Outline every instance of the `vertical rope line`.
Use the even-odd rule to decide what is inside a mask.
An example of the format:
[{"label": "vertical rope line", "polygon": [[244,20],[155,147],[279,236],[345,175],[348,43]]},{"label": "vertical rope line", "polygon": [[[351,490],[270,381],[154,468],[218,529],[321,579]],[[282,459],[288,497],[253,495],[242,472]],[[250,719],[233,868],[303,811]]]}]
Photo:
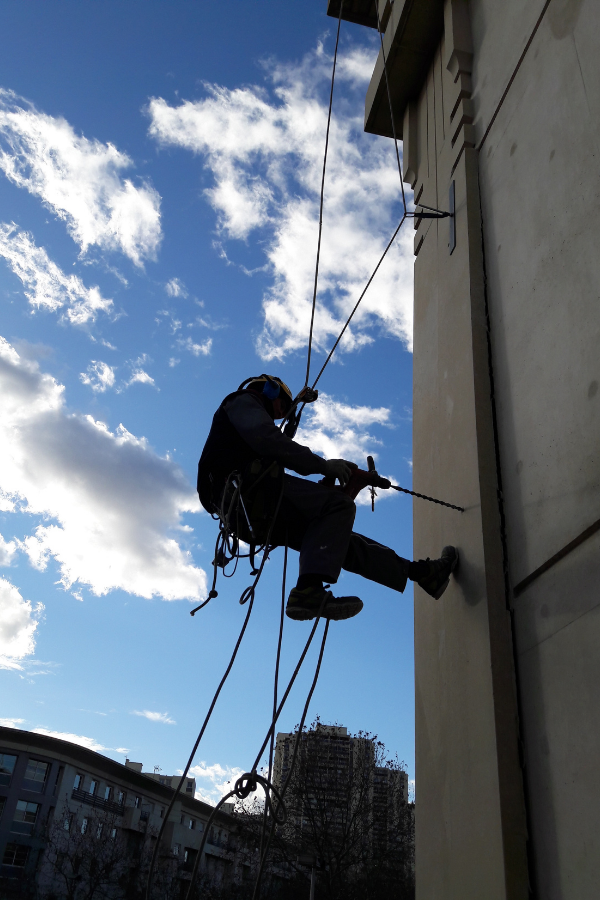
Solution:
[{"label": "vertical rope line", "polygon": [[404,185],[397,137],[388,75],[387,62],[381,28],[381,22],[379,12],[379,0],[374,0],[377,18],[377,22],[380,41],[388,102],[394,143],[401,188],[404,213],[406,213],[406,202]]},{"label": "vertical rope line", "polygon": [[[288,537],[286,533],[286,542],[284,550],[284,559],[283,570],[280,621],[276,660],[274,680],[273,703],[273,721],[275,721],[277,715],[278,683],[281,653],[285,606],[286,580],[288,552]],[[267,827],[268,814],[270,795],[270,787],[266,789],[265,805],[259,855],[262,856]],[[274,727],[271,732],[269,751],[268,778],[268,784],[271,785],[272,777],[275,733]]]},{"label": "vertical rope line", "polygon": [[251,900],[255,900],[259,895],[262,876],[265,864],[277,823],[277,815],[291,779],[295,766],[300,742],[309,706],[318,680],[324,653],[329,628],[330,620],[326,619],[321,646],[314,677],[303,711],[296,738],[289,771],[280,793],[281,802],[274,814],[267,845],[261,857],[257,878]]},{"label": "vertical rope line", "polygon": [[333,96],[336,67],[343,5],[344,0],[341,0],[339,13],[330,92],[328,115],[320,195],[319,224],[316,261],[310,325],[305,386],[308,386],[310,371],[313,332],[318,282],[323,216],[324,189],[329,138]]}]

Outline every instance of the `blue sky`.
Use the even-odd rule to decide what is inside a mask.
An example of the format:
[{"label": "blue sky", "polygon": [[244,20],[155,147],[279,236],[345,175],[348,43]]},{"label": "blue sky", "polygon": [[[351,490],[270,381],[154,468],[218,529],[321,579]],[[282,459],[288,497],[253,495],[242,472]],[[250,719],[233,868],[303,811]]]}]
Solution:
[{"label": "blue sky", "polygon": [[[265,371],[279,375],[296,391],[303,385],[318,217],[318,199],[335,22],[325,16],[326,0],[237,2],[32,2],[0,8],[3,39],[0,57],[0,431],[0,652],[3,723],[65,735],[123,761],[125,755],[170,774],[182,767],[235,641],[245,611],[237,601],[250,576],[245,566],[230,582],[221,582],[219,597],[192,620],[188,613],[205,595],[215,537],[214,522],[201,510],[194,489],[197,460],[216,407],[245,377]],[[411,486],[412,234],[407,224],[368,293],[355,322],[321,381],[322,396],[305,417],[298,438],[327,457],[343,456],[364,465],[367,453],[375,454],[379,470],[404,486]],[[402,213],[393,142],[362,133],[364,96],[376,54],[376,33],[343,24],[325,197],[321,274],[315,330],[314,371],[320,365]],[[401,595],[345,574],[337,589],[361,595],[366,609],[354,620],[333,624],[311,715],[375,733],[413,770],[414,742],[412,589]],[[280,549],[268,563],[244,644],[197,757],[195,771],[202,796],[214,801],[230,775],[251,765],[269,722],[283,555]],[[397,494],[359,505],[356,528],[411,557],[411,500]],[[312,654],[279,722],[284,732],[298,721],[316,657]],[[283,676],[292,671],[310,625],[285,622]],[[297,575],[297,556],[290,554],[290,581]]]}]

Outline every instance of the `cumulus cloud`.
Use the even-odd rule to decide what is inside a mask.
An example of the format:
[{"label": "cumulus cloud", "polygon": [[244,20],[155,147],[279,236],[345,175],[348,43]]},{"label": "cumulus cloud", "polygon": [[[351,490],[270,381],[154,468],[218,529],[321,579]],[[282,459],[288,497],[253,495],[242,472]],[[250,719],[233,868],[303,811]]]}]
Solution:
[{"label": "cumulus cloud", "polygon": [[142,717],[154,722],[160,722],[166,724],[176,724],[175,720],[169,717],[168,713],[163,713],[146,710],[141,711],[135,710],[131,714]]},{"label": "cumulus cloud", "polygon": [[[214,182],[204,195],[217,213],[221,238],[247,240],[253,233],[265,248],[273,283],[263,300],[265,322],[257,349],[264,359],[278,358],[307,344],[317,238],[318,208],[331,60],[321,45],[296,65],[270,64],[270,90],[255,86],[232,89],[207,84],[205,98],[171,105],[164,98],[154,98],[149,102],[150,134],[163,146],[180,146],[200,155]],[[330,346],[377,262],[401,214],[400,190],[393,146],[389,140],[364,134],[359,102],[374,62],[373,55],[360,48],[346,53],[340,69],[331,133],[326,185],[319,290],[314,339],[318,351]],[[403,229],[365,297],[340,349],[348,352],[374,340],[374,330],[393,336],[410,348],[412,331],[412,233],[408,227]],[[345,102],[342,86],[347,92],[359,88],[350,105]]]},{"label": "cumulus cloud", "polygon": [[197,765],[190,768],[189,774],[196,778],[197,784],[196,798],[208,803],[214,805],[231,789],[235,780],[246,771],[238,767],[223,766],[217,763],[213,765],[207,765],[204,761]]},{"label": "cumulus cloud", "polygon": [[37,628],[39,617],[44,607],[40,602],[34,607],[31,602],[24,599],[17,588],[4,578],[0,578],[0,668],[9,669],[22,669],[21,661],[26,657],[31,656],[35,650],[35,632]]},{"label": "cumulus cloud", "polygon": [[75,325],[82,325],[95,320],[99,313],[109,313],[113,306],[113,301],[102,296],[97,286],[86,288],[80,278],[73,274],[67,275],[51,260],[43,247],[37,247],[31,235],[27,232],[20,231],[15,224],[0,223],[0,254],[21,281],[25,289],[25,295],[33,308],[57,311],[66,307],[63,318]]},{"label": "cumulus cloud", "polygon": [[194,565],[190,555],[172,535],[180,527],[182,513],[199,511],[198,499],[178,465],[154,452],[144,438],[133,436],[122,424],[112,433],[105,424],[89,416],[71,413],[66,407],[63,387],[53,377],[40,371],[37,363],[23,359],[7,341],[0,337],[0,491],[6,507],[25,510],[44,519],[20,544],[34,566],[45,570],[51,557],[56,561],[64,588],[86,585],[98,596],[119,588],[142,597],[160,596],[166,599],[197,598],[206,592],[206,574]]},{"label": "cumulus cloud", "polygon": [[18,728],[25,723],[25,720],[21,718],[0,718],[0,726],[10,728]]},{"label": "cumulus cloud", "polygon": [[188,298],[188,293],[186,287],[180,279],[176,278],[172,278],[165,286],[166,293],[171,297],[179,297]]},{"label": "cumulus cloud", "polygon": [[115,369],[102,361],[97,361],[93,360],[88,367],[86,373],[80,373],[80,378],[83,383],[90,386],[94,392],[103,393],[108,389],[113,387],[115,383]]},{"label": "cumulus cloud", "polygon": [[41,199],[45,206],[66,222],[68,231],[84,253],[92,245],[124,253],[137,265],[155,257],[161,239],[160,196],[148,182],[135,185],[120,174],[132,167],[132,160],[112,144],[88,139],[78,134],[64,118],[48,116],[10,90],[0,89],[0,169],[15,184]]},{"label": "cumulus cloud", "polygon": [[[391,427],[391,409],[384,407],[353,406],[336,400],[324,393],[320,393],[318,401],[306,408],[301,425],[295,439],[328,459],[343,458],[357,463],[360,468],[366,468],[366,456],[370,455],[376,458],[383,441],[369,432],[372,426],[384,426]],[[370,493],[364,489],[358,496],[356,501],[358,505],[370,504]],[[380,491],[378,497],[390,496],[392,492]]]},{"label": "cumulus cloud", "polygon": [[212,337],[199,344],[193,341],[189,335],[186,339],[180,338],[177,341],[177,345],[191,353],[197,357],[201,355],[209,355],[212,347]]},{"label": "cumulus cloud", "polygon": [[147,384],[155,387],[155,381],[153,377],[148,374],[145,370],[138,368],[139,369],[134,369],[130,378],[126,383],[125,386],[129,386],[136,383]]},{"label": "cumulus cloud", "polygon": [[125,754],[130,751],[126,748],[113,748],[105,746],[93,738],[73,733],[50,730],[42,727],[33,728],[33,733],[39,734],[74,743],[96,752],[109,751]]},{"label": "cumulus cloud", "polygon": [[7,566],[11,565],[13,559],[17,549],[17,545],[15,541],[6,541],[4,537],[0,534],[0,566]]},{"label": "cumulus cloud", "polygon": [[377,456],[377,446],[381,446],[381,441],[369,433],[367,429],[373,425],[390,425],[391,409],[383,407],[354,406],[337,401],[325,393],[320,393],[318,401],[306,408],[301,425],[296,436],[297,441],[308,444],[314,452],[318,452],[327,458],[346,458],[359,464],[368,455]]}]

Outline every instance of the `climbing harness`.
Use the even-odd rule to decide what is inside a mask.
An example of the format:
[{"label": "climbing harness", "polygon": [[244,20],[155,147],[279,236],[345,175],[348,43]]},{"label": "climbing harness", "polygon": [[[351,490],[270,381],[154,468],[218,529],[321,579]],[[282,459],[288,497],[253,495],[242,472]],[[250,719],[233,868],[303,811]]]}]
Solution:
[{"label": "climbing harness", "polygon": [[[213,562],[213,579],[208,598],[191,612],[192,617],[218,595],[216,588],[218,569],[222,569],[224,577],[233,577],[241,558],[249,558],[254,581],[242,592],[239,603],[248,607],[229,662],[214,695],[179,782],[164,816],[155,844],[147,879],[146,900],[151,900],[153,877],[163,834],[224,685],[232,669],[254,607],[256,589],[272,548],[270,539],[283,497],[283,467],[274,461],[256,459],[243,471],[234,470],[229,475],[218,502],[213,505],[213,516],[219,523]],[[279,676],[284,619],[288,547],[286,538],[284,553],[280,617],[273,692],[273,713],[268,731],[251,769],[236,780],[233,788],[217,804],[207,822],[191,875],[186,900],[191,900],[202,856],[212,823],[223,804],[232,798],[244,800],[260,786],[264,790],[265,802],[259,855],[260,859],[252,900],[258,898],[265,864],[276,827],[285,824],[287,813],[284,800],[294,769],[308,710],[320,673],[329,627],[326,619],[314,675],[298,727],[290,766],[283,785],[278,789],[272,784],[275,731],[276,725],[311,645],[322,616],[324,599],[297,664],[282,697],[278,700]],[[324,192],[337,58],[344,0],[341,0],[334,53],[319,203],[319,226],[308,346],[305,384],[294,400],[288,387],[281,380],[265,375],[245,381],[239,389],[254,381],[265,381],[263,391],[269,400],[277,399],[282,388],[291,401],[280,428],[290,439],[295,436],[305,406],[319,398],[316,387],[388,252],[407,218],[443,218],[454,215],[419,203],[420,211],[408,212],[407,207],[382,34],[378,0],[374,0],[376,11],[392,130],[401,189],[403,212],[398,224],[311,386],[309,384],[322,236]],[[393,484],[378,474],[373,458],[368,456],[366,471],[354,466],[348,484],[342,490],[354,499],[363,488],[370,488],[372,511],[375,503],[376,489],[393,489],[462,512],[463,508]],[[270,748],[267,777],[256,772],[267,744]],[[241,542],[248,544],[248,553],[240,553]],[[324,483],[334,487],[335,479],[324,478]],[[257,568],[256,557],[260,553],[263,557]],[[226,568],[233,562],[233,570],[228,575]],[[267,836],[269,819],[272,825]]]}]

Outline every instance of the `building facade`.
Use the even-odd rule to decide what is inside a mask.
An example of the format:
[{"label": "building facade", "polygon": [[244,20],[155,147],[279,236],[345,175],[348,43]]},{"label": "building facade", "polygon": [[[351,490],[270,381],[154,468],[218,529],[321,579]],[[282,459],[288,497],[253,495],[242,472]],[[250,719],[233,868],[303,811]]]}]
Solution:
[{"label": "building facade", "polygon": [[[315,728],[303,733],[299,746],[294,773],[291,780],[292,789],[287,795],[288,815],[296,841],[305,831],[309,844],[318,831],[320,821],[325,822],[334,839],[337,832],[347,829],[355,808],[361,807],[366,836],[374,853],[384,853],[391,849],[394,839],[394,825],[398,820],[399,807],[408,805],[408,776],[405,771],[377,765],[375,741],[369,738],[349,735],[346,727],[317,724]],[[291,767],[296,737],[296,733],[277,733],[272,783],[280,790],[287,779]],[[294,779],[305,782],[294,791]]]},{"label": "building facade", "polygon": [[[67,881],[101,869],[115,896],[134,896],[133,883],[138,890],[173,793],[172,788],[141,772],[142,764],[121,764],[81,746],[47,736],[9,728],[0,728],[0,897],[26,897],[34,887],[42,895],[67,896]],[[182,883],[189,879],[212,807],[194,798],[193,793],[180,793],[165,829],[159,859],[158,879],[165,887],[160,899],[178,895]],[[241,852],[243,839],[236,824],[227,812],[219,812],[208,836],[199,870],[219,886],[245,880],[249,876],[248,853]]]},{"label": "building facade", "polygon": [[[365,130],[390,137],[393,132],[384,66],[387,70],[396,135],[403,140],[403,178],[419,203],[454,213],[452,220],[415,218],[414,357],[414,489],[465,506],[464,515],[416,500],[414,504],[414,557],[424,557],[445,543],[459,546],[461,567],[439,603],[415,588],[416,748],[416,879],[418,900],[526,900],[586,900],[597,896],[600,877],[600,771],[597,765],[600,730],[596,686],[600,678],[600,607],[597,600],[600,551],[599,283],[600,183],[600,79],[599,75],[600,5],[594,0],[410,0],[344,0],[342,18],[377,28],[377,9],[385,34],[366,97]],[[329,0],[329,15],[338,16],[341,0]]]}]

